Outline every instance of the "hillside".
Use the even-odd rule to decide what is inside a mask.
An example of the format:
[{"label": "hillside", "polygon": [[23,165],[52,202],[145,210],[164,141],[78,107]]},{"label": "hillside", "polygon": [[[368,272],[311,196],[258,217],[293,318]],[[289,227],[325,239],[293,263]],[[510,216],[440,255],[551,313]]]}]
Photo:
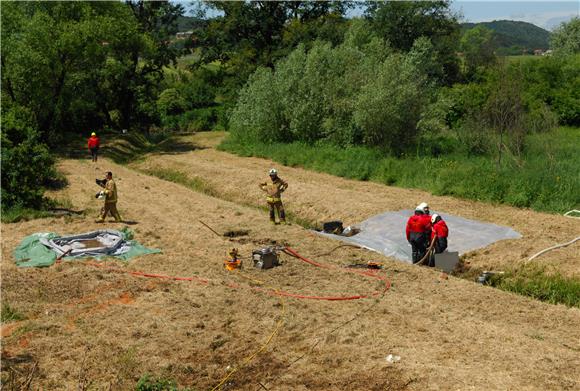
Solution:
[{"label": "hillside", "polygon": [[480,25],[494,31],[499,54],[521,54],[523,50],[531,52],[535,49],[541,49],[545,50],[549,48],[550,33],[546,30],[527,22],[504,20],[499,21],[472,23],[463,23],[462,26],[463,31],[468,30]]}]

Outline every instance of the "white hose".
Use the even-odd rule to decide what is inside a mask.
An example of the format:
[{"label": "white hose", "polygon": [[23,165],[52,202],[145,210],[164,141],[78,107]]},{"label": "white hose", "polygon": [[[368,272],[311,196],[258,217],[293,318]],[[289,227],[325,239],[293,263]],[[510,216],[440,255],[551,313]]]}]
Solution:
[{"label": "white hose", "polygon": [[[576,238],[568,242],[561,244],[556,245],[545,249],[535,254],[528,259],[527,262],[529,262],[538,257],[552,250],[569,246],[579,240],[580,240],[580,237],[576,237]],[[572,210],[565,213],[564,214],[565,217],[575,218],[579,218],[579,216],[572,216],[569,214],[576,213],[580,213],[580,211],[578,210]]]},{"label": "white hose", "polygon": [[544,254],[545,253],[558,248],[562,248],[570,245],[580,240],[580,236],[566,243],[556,245],[543,250],[534,255],[527,260],[527,262],[528,262]]},{"label": "white hose", "polygon": [[571,210],[565,213],[564,214],[565,217],[574,218],[580,218],[580,216],[575,216],[571,215],[575,213],[577,214],[580,214],[580,210]]}]

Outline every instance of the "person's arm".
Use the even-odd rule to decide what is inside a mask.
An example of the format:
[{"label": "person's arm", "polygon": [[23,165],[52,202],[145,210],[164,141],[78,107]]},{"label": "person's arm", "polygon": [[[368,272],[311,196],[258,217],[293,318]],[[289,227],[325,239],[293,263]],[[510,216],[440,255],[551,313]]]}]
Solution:
[{"label": "person's arm", "polygon": [[408,242],[410,239],[410,221],[408,221],[406,227],[406,236]]},{"label": "person's arm", "polygon": [[259,184],[259,188],[263,191],[265,192],[266,191],[265,186],[266,188],[267,184],[266,182],[263,182]]},{"label": "person's arm", "polygon": [[288,187],[288,183],[282,180],[281,179],[281,184],[279,188],[280,190],[280,192],[284,192]]}]

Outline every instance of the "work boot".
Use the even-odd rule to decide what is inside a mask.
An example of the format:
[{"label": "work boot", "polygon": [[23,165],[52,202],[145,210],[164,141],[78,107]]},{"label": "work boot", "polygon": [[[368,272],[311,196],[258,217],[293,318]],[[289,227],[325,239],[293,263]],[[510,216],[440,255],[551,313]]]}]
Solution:
[{"label": "work boot", "polygon": [[289,225],[290,223],[285,220],[280,220],[280,224],[285,225]]},{"label": "work boot", "polygon": [[272,225],[276,225],[277,224],[275,220],[270,220],[270,222]]}]

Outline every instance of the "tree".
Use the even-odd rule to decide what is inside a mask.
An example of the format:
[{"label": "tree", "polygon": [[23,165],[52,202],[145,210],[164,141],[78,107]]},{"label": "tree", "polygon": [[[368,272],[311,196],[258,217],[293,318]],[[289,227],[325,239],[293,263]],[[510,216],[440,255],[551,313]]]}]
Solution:
[{"label": "tree", "polygon": [[405,52],[409,51],[418,37],[426,37],[430,39],[437,53],[437,60],[443,67],[443,73],[437,76],[441,83],[450,84],[457,80],[459,71],[457,58],[455,54],[459,35],[459,28],[456,15],[450,10],[450,1],[444,0],[436,1],[386,1],[368,2],[365,16],[369,20],[374,31],[389,43],[392,48]]},{"label": "tree", "polygon": [[480,70],[491,65],[496,61],[493,31],[483,26],[477,26],[474,28],[466,31],[461,38],[460,44],[460,48],[463,55],[465,67],[465,73],[469,78],[473,78],[478,72]]},{"label": "tree", "polygon": [[568,22],[563,23],[551,33],[551,46],[555,54],[562,55],[568,55],[580,53],[580,17],[574,17]]}]

